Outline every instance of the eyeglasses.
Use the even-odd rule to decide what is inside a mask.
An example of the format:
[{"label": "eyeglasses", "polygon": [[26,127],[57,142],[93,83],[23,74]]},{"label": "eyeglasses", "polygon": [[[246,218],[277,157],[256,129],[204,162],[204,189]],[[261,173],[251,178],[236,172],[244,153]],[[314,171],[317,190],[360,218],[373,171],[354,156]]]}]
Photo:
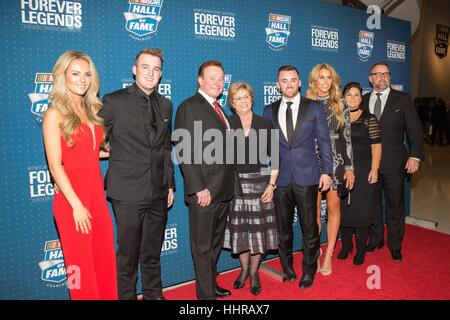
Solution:
[{"label": "eyeglasses", "polygon": [[390,72],[380,73],[382,72],[377,72],[375,73],[371,73],[370,76],[377,76],[375,77],[380,78],[384,77],[387,78],[391,76],[391,73]]},{"label": "eyeglasses", "polygon": [[251,98],[249,95],[245,95],[247,96],[237,97],[233,98],[233,101],[235,101],[239,103],[242,101],[247,100]]}]

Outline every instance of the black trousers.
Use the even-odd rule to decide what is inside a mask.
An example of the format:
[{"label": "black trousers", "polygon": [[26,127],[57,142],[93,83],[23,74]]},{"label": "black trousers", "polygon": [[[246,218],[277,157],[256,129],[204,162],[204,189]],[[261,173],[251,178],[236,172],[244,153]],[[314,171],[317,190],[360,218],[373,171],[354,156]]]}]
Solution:
[{"label": "black trousers", "polygon": [[116,258],[117,264],[118,290],[118,296],[120,300],[134,300],[137,298],[136,293],[136,288],[138,273],[138,266],[140,263],[142,283],[143,299],[152,299],[160,297],[162,293],[160,258],[161,251],[167,219],[167,198],[160,199],[150,194],[142,201],[136,202],[112,200],[112,204],[116,220],[117,236],[118,245]]},{"label": "black trousers", "polygon": [[292,253],[293,249],[293,223],[295,207],[297,207],[302,233],[303,255],[302,270],[304,274],[315,274],[317,267],[317,260],[319,256],[320,240],[317,221],[317,207],[318,185],[303,187],[298,187],[292,178],[290,185],[286,187],[278,187],[275,191],[274,198],[279,236],[279,254],[281,263],[284,271],[291,269],[293,270],[293,257]]},{"label": "black trousers", "polygon": [[198,300],[212,300],[216,299],[215,293],[216,285],[216,265],[218,261],[223,244],[226,224],[230,209],[230,201],[213,204],[207,207],[201,207],[197,204],[189,204],[189,223],[191,251],[194,264],[196,283],[196,292]]},{"label": "black trousers", "polygon": [[404,184],[405,174],[402,170],[402,172],[391,174],[379,174],[379,182],[376,188],[375,194],[376,200],[375,198],[376,207],[374,211],[373,223],[370,228],[369,235],[370,243],[376,245],[384,240],[384,227],[382,201],[382,194],[384,193],[386,217],[388,229],[387,246],[393,250],[400,250],[405,230],[404,193]]}]

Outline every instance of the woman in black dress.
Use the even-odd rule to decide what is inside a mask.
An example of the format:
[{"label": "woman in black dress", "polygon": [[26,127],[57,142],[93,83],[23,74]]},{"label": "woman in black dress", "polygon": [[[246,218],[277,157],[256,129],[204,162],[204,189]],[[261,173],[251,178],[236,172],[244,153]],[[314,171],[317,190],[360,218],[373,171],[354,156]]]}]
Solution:
[{"label": "woman in black dress", "polygon": [[[239,177],[240,192],[236,194],[233,200],[225,234],[224,248],[231,248],[233,254],[238,254],[241,265],[241,272],[233,286],[235,290],[243,287],[248,276],[250,275],[250,292],[255,295],[260,294],[261,286],[258,271],[262,255],[269,250],[278,250],[278,237],[273,197],[278,171],[268,168],[267,162],[270,155],[271,133],[272,125],[270,121],[253,113],[252,106],[254,99],[253,89],[247,84],[240,81],[231,85],[228,91],[228,103],[235,113],[230,119],[230,125],[235,134],[235,161]],[[266,134],[267,139],[260,139]]]},{"label": "woman in black dress", "polygon": [[381,132],[379,124],[374,115],[360,109],[360,104],[362,100],[362,89],[358,83],[351,82],[344,87],[344,99],[350,110],[351,114],[351,133],[355,179],[354,187],[350,194],[350,201],[341,201],[341,221],[342,249],[338,255],[338,259],[346,259],[348,255],[353,249],[352,237],[354,231],[356,236],[356,245],[357,251],[353,261],[356,266],[364,263],[366,242],[371,221],[375,202],[375,188],[378,177],[378,172],[381,156]]}]

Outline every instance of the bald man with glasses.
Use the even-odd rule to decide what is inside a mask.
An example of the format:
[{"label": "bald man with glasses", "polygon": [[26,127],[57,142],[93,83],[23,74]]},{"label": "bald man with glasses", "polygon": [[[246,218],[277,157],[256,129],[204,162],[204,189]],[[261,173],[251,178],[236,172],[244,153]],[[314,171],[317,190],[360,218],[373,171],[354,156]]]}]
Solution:
[{"label": "bald man with glasses", "polygon": [[[384,245],[384,232],[383,213],[381,202],[383,191],[385,198],[385,207],[388,230],[387,244],[394,260],[400,262],[402,258],[402,243],[405,227],[404,198],[404,186],[405,174],[412,174],[418,170],[420,161],[424,158],[423,138],[421,124],[416,110],[408,93],[397,91],[391,88],[391,72],[388,64],[384,62],[377,62],[370,68],[369,81],[373,86],[373,91],[365,95],[362,102],[363,108],[376,116],[380,122],[382,142],[382,156],[379,171],[379,182],[377,186],[376,199],[377,205],[374,209],[374,220],[369,233],[369,243],[366,248],[367,253],[373,251],[377,248],[381,249]],[[409,143],[408,149],[404,142],[405,132]]]}]

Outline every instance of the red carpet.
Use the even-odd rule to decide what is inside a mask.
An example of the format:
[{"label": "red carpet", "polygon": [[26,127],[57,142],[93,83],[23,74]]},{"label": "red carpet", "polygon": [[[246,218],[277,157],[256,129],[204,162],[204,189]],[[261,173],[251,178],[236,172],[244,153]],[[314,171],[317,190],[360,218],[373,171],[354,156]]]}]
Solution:
[{"label": "red carpet", "polygon": [[[350,255],[346,260],[338,260],[336,257],[341,247],[342,242],[338,241],[333,266],[333,273],[328,276],[316,275],[313,286],[305,290],[298,287],[299,278],[295,283],[283,283],[262,272],[260,274],[262,285],[262,292],[256,297],[249,293],[249,279],[244,288],[237,290],[232,289],[232,285],[238,274],[239,270],[220,275],[218,279],[219,285],[232,290],[232,296],[226,299],[235,300],[331,300],[339,299],[356,300],[418,300],[450,300],[450,235],[443,234],[407,224],[403,246],[403,261],[399,263],[392,260],[389,250],[386,246],[382,249],[366,254],[365,263],[361,266],[354,266],[352,260],[354,256]],[[192,300],[196,299],[194,282],[174,289],[165,290],[164,295],[169,300]],[[366,271],[371,266],[379,266],[380,279],[380,289],[369,289],[366,283],[373,284],[374,273]],[[298,276],[301,277],[301,269],[302,251],[294,254],[294,266]],[[281,270],[279,260],[275,259],[267,263],[272,267]]]}]

